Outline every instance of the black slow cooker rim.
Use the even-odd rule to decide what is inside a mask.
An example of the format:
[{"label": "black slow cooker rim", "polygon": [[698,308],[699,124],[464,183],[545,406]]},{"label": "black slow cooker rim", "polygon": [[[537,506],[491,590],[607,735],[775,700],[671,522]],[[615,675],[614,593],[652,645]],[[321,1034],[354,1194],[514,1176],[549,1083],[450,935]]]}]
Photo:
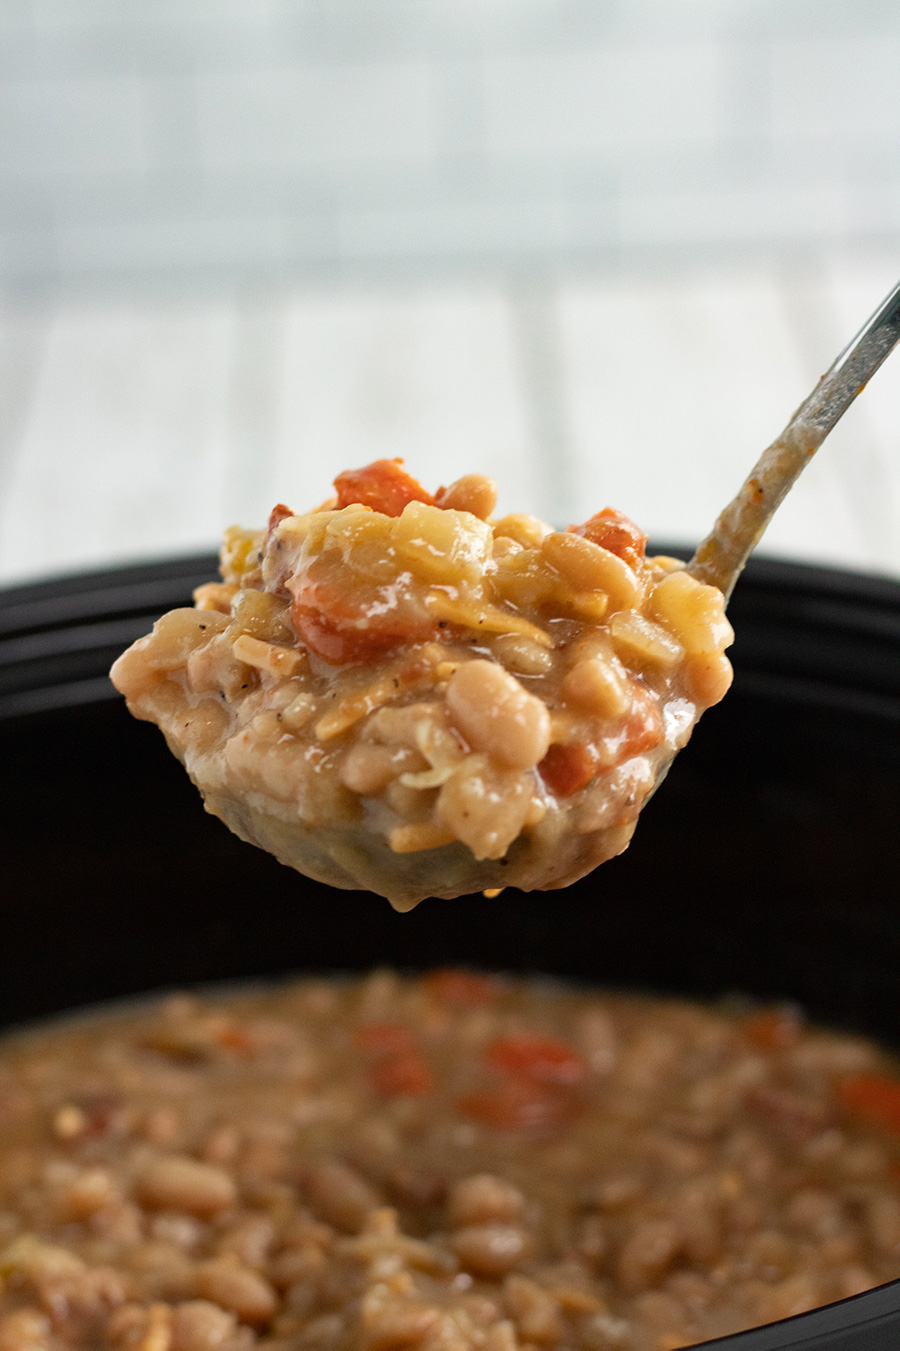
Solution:
[{"label": "black slow cooker rim", "polygon": [[[798,700],[832,703],[900,722],[900,584],[891,578],[760,556],[750,560],[728,610],[738,634],[734,652],[740,682],[769,687],[780,681],[785,693]],[[164,610],[189,603],[192,589],[217,574],[217,555],[203,553],[92,571],[0,589],[0,718],[12,718],[119,698],[106,677],[114,656],[143,634]],[[686,549],[664,544],[658,551],[686,556]]]}]

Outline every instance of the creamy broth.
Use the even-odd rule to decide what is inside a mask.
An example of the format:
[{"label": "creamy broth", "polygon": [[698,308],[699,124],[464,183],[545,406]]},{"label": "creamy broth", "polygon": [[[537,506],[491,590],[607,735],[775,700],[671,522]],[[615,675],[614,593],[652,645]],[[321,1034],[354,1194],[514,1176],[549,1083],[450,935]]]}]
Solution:
[{"label": "creamy broth", "polygon": [[250,1351],[325,1351],[574,1348],[586,1351],[664,1351],[813,1308],[900,1275],[900,1083],[895,1062],[867,1040],[810,1028],[791,1010],[731,1008],[566,989],[549,983],[446,970],[411,979],[384,971],[356,980],[312,980],[240,994],[169,996],[151,1005],[6,1038],[0,1060],[0,1351]]},{"label": "creamy broth", "polygon": [[111,673],[134,715],[157,723],[203,794],[206,807],[239,835],[308,875],[343,888],[369,888],[405,910],[427,896],[449,897],[513,885],[525,890],[566,886],[627,847],[642,806],[704,710],[724,696],[732,677],[725,649],[733,639],[720,590],[697,582],[676,559],[646,556],[643,533],[622,514],[606,507],[582,525],[558,532],[532,516],[495,516],[496,489],[483,475],[468,475],[433,497],[393,460],[338,476],[336,498],[303,515],[277,506],[265,532],[228,531],[222,553],[222,581],[198,588],[195,608],[172,611],[118,660]]}]

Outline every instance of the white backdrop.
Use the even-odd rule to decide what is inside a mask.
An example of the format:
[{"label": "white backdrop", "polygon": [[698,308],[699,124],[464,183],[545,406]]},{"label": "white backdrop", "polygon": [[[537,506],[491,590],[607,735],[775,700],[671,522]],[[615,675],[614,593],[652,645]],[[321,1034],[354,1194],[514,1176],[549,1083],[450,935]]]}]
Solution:
[{"label": "white backdrop", "polygon": [[[430,484],[475,467],[497,476],[505,508],[531,508],[562,524],[612,502],[661,539],[694,542],[825,366],[900,276],[900,6],[889,0],[306,0],[16,0],[0,10],[0,216],[3,298],[0,327],[0,582],[212,545],[230,521],[259,522],[277,498],[299,507],[322,498],[335,471],[382,454],[400,454]],[[900,355],[894,356],[810,468],[767,536],[767,551],[900,574]]]}]

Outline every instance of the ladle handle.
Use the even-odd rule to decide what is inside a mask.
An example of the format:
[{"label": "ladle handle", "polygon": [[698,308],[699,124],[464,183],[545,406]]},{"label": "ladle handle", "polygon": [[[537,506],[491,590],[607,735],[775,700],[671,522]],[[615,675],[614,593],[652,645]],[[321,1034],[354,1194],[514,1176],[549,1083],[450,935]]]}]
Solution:
[{"label": "ladle handle", "polygon": [[816,450],[900,339],[900,283],[840,355],[792,417],[781,436],[765,450],[733,501],[722,511],[709,535],[701,542],[688,566],[688,571],[700,581],[717,586],[729,598],[740,573],[778,506]]}]

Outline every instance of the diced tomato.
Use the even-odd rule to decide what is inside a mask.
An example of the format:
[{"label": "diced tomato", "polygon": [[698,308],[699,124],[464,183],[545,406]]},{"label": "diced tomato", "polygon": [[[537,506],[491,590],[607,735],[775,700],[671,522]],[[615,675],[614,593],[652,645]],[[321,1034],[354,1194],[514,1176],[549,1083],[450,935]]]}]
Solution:
[{"label": "diced tomato", "polygon": [[353,1033],[352,1042],[359,1050],[375,1053],[377,1061],[370,1072],[370,1081],[377,1092],[386,1097],[424,1095],[434,1089],[434,1076],[420,1049],[410,1028],[400,1023],[384,1021],[361,1024]]},{"label": "diced tomato", "polygon": [[[617,735],[606,742],[606,753],[602,767],[609,769],[659,744],[664,734],[664,723],[657,700],[651,691],[638,682],[632,681],[632,706]],[[562,744],[554,743],[537,767],[546,786],[557,797],[569,797],[588,785],[601,769],[601,758],[595,746],[582,743]]]},{"label": "diced tomato", "polygon": [[413,500],[434,506],[434,498],[410,475],[403,469],[403,459],[397,458],[377,460],[360,469],[343,471],[334,481],[339,509],[355,503],[360,503],[388,516],[395,517],[400,515],[407,504]]},{"label": "diced tomato", "polygon": [[218,1039],[222,1047],[238,1058],[251,1058],[257,1049],[253,1039],[248,1032],[237,1026],[231,1026],[226,1028],[219,1034]]},{"label": "diced tomato", "polygon": [[573,1114],[575,1104],[570,1095],[550,1086],[519,1078],[511,1078],[489,1089],[464,1095],[456,1105],[461,1114],[499,1131],[538,1135],[550,1134],[561,1127]]},{"label": "diced tomato", "polygon": [[572,1084],[579,1082],[586,1076],[585,1061],[569,1043],[551,1036],[525,1033],[499,1037],[488,1046],[484,1059],[488,1066],[545,1083]]},{"label": "diced tomato", "polygon": [[759,1011],[745,1018],[741,1025],[744,1037],[751,1045],[764,1050],[781,1050],[795,1045],[801,1034],[802,1026],[798,1017],[789,1010],[776,1009]]},{"label": "diced tomato", "polygon": [[625,514],[607,506],[582,525],[569,526],[569,531],[579,534],[620,557],[633,568],[637,567],[645,555],[647,537]]},{"label": "diced tomato", "polygon": [[843,1106],[852,1114],[884,1127],[891,1131],[900,1133],[900,1082],[875,1074],[858,1074],[844,1080],[838,1087],[838,1097]]},{"label": "diced tomato", "polygon": [[427,990],[438,998],[452,1004],[461,1005],[480,1005],[490,1002],[497,992],[497,982],[490,977],[461,969],[448,968],[434,971],[427,974],[424,979]]},{"label": "diced tomato", "polygon": [[569,797],[586,786],[598,772],[598,754],[592,746],[576,743],[565,745],[556,743],[551,745],[547,753],[538,765],[538,769],[546,785],[556,797]]},{"label": "diced tomato", "polygon": [[423,1055],[416,1048],[392,1053],[375,1065],[371,1073],[371,1081],[375,1091],[385,1097],[412,1096],[423,1096],[433,1091],[435,1084],[433,1073]]},{"label": "diced tomato", "polygon": [[293,597],[291,613],[295,631],[305,646],[331,664],[340,665],[365,661],[395,647],[426,641],[436,633],[436,623],[428,613],[417,614],[408,607],[403,611],[387,609],[366,616],[364,604],[356,611],[351,609],[345,596],[339,595],[326,584],[305,578],[291,583],[289,589]]},{"label": "diced tomato", "polygon": [[409,1028],[403,1024],[391,1022],[374,1022],[360,1025],[353,1034],[353,1043],[358,1049],[376,1052],[398,1052],[414,1049],[414,1038]]},{"label": "diced tomato", "polygon": [[663,718],[657,700],[650,690],[639,684],[633,682],[632,693],[632,708],[626,721],[623,738],[618,748],[617,764],[656,746],[662,739],[664,732]]},{"label": "diced tomato", "polygon": [[287,517],[293,516],[295,513],[283,503],[278,503],[272,510],[269,515],[267,526],[267,539],[270,539],[281,520]]},{"label": "diced tomato", "polygon": [[362,629],[343,627],[319,611],[304,608],[296,599],[292,607],[292,618],[296,632],[306,647],[334,666],[364,661],[410,640],[408,633],[399,629]]}]

